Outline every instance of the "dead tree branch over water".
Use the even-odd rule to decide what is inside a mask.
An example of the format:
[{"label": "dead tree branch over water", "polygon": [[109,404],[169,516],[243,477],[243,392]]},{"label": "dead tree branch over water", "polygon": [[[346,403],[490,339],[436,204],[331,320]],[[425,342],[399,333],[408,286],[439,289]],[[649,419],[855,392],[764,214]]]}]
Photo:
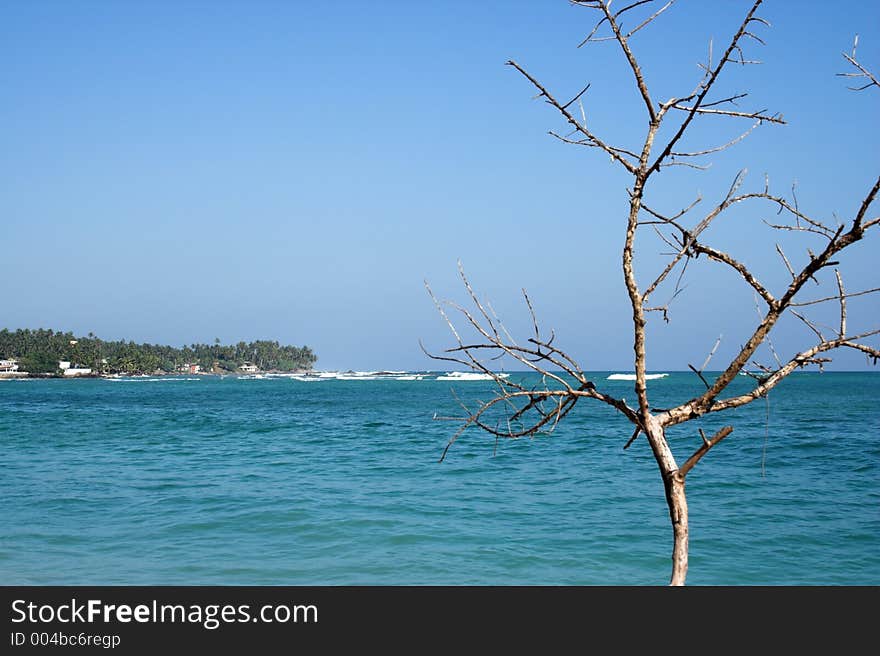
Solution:
[{"label": "dead tree branch over water", "polygon": [[[523,66],[512,60],[508,62],[567,123],[570,134],[549,133],[567,143],[599,149],[632,178],[626,191],[628,207],[622,227],[621,271],[631,313],[635,405],[603,390],[557,342],[555,333],[542,331],[530,297],[523,289],[524,305],[531,320],[532,334],[517,342],[487,303],[480,300],[460,264],[459,271],[469,304],[465,306],[431,296],[453,335],[456,344],[434,358],[490,375],[496,387],[493,397],[473,404],[463,403],[461,415],[445,418],[461,423],[442,454],[468,429],[475,426],[497,438],[513,439],[553,430],[581,400],[597,401],[620,412],[633,425],[625,449],[643,435],[662,476],[673,530],[671,585],[684,584],[688,568],[688,509],[685,491],[686,476],[710,451],[733,432],[731,424],[717,428],[712,436],[695,430],[695,448],[676,458],[666,434],[670,427],[749,403],[764,396],[796,369],[828,362],[827,352],[844,348],[858,350],[877,362],[880,350],[864,341],[880,333],[880,328],[853,333],[847,329],[847,299],[880,291],[877,287],[851,293],[845,291],[839,256],[878,228],[880,217],[872,213],[880,188],[880,176],[862,170],[855,174],[865,178],[865,190],[856,202],[856,210],[845,222],[831,225],[801,208],[793,192],[791,199],[772,192],[767,179],[759,189],[747,190],[745,169],[734,177],[725,195],[698,214],[702,196],[670,215],[648,202],[648,189],[661,183],[654,179],[667,167],[683,165],[701,168],[708,157],[739,144],[764,125],[785,126],[783,115],[763,109],[743,109],[740,104],[749,94],[724,92],[719,88],[730,65],[744,66],[759,63],[745,51],[764,43],[760,34],[770,26],[759,14],[763,0],[753,1],[716,60],[710,47],[708,59],[700,65],[703,74],[691,90],[658,103],[632,44],[635,37],[667,16],[675,1],[640,0],[618,9],[608,0],[572,0],[572,4],[595,12],[597,20],[580,46],[609,41],[623,59],[644,114],[641,145],[617,144],[595,131],[581,102],[590,85],[563,102]],[[646,326],[651,312],[669,322],[669,303],[678,296],[689,263],[701,257],[728,269],[759,299],[759,317],[748,338],[712,379],[705,376],[706,367],[718,348],[719,339],[700,368],[689,365],[703,383],[703,391],[671,408],[654,409],[648,395]],[[733,207],[752,207],[757,211],[771,210],[782,217],[765,224],[781,237],[797,232],[816,241],[802,265],[788,257],[780,244],[774,244],[789,280],[780,289],[761,278],[745,257],[720,248],[710,240],[712,225]],[[771,332],[787,313],[799,318],[815,333],[816,342],[785,359],[774,353],[775,366],[762,366],[752,389],[745,394],[731,394],[727,388],[753,362],[759,347],[769,343]],[[671,250],[666,266],[646,281],[638,278],[635,268],[635,239],[640,226],[653,229]],[[702,121],[735,121],[749,120],[748,128],[726,143],[684,151],[680,145],[693,126]],[[839,305],[839,321],[834,335],[827,335],[796,308],[835,302]],[[532,389],[494,372],[493,363],[502,356],[541,376],[541,384]],[[837,293],[803,300],[802,291],[826,269],[834,269]],[[876,77],[856,57],[855,48],[843,57],[852,71],[842,75],[859,80],[862,91],[878,86]],[[649,302],[659,289],[674,284],[669,302],[655,306]],[[458,325],[464,325],[475,338],[466,340]]]}]

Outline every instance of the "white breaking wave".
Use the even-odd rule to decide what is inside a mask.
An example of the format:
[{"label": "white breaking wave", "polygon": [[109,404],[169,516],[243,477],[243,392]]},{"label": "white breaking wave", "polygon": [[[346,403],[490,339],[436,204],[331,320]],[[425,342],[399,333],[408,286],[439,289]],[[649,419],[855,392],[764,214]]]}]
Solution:
[{"label": "white breaking wave", "polygon": [[[437,377],[436,380],[441,381],[468,381],[489,380],[493,380],[493,375],[485,373],[473,372],[449,372],[448,374],[444,374]],[[493,374],[499,378],[507,378],[510,374],[503,373]]]},{"label": "white breaking wave", "polygon": [[348,381],[352,380],[363,381],[369,381],[378,379],[395,380],[422,380],[426,374],[412,373],[402,370],[358,371],[349,371],[343,372],[333,371],[312,372],[305,374],[291,376],[295,380],[303,381],[326,380],[341,380]]},{"label": "white breaking wave", "polygon": [[116,382],[142,383],[155,382],[172,382],[195,381],[202,380],[196,377],[191,378],[189,377],[185,378],[173,377],[160,377],[152,378],[148,377],[132,376],[134,377],[104,378],[106,380]]},{"label": "white breaking wave", "polygon": [[[636,374],[625,373],[615,373],[608,376],[606,380],[623,380],[632,381],[636,380]],[[646,374],[644,379],[649,380],[661,379],[668,376],[668,373],[660,373],[658,374]]]}]

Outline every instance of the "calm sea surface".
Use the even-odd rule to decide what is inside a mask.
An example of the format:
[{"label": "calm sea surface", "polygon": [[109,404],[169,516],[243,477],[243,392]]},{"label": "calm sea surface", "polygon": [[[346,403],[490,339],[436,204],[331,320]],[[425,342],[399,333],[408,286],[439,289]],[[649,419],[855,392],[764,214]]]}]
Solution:
[{"label": "calm sea surface", "polygon": [[[604,405],[582,402],[552,436],[498,444],[480,432],[465,433],[442,464],[437,462],[454,425],[431,418],[457,410],[450,386],[463,398],[489,397],[491,383],[438,381],[243,379],[200,378],[0,381],[0,496],[3,522],[0,531],[0,584],[666,584],[672,536],[659,475],[643,437],[624,453],[630,429]],[[769,412],[763,400],[729,414],[702,420],[707,431],[732,422],[735,432],[704,459],[688,477],[691,524],[690,584],[880,584],[880,375],[873,373],[797,373],[770,394]],[[654,404],[661,407],[700,391],[694,375],[681,373],[648,383]],[[679,462],[699,443],[695,423],[671,434]],[[600,388],[634,400],[631,381],[607,381],[600,374]]]}]

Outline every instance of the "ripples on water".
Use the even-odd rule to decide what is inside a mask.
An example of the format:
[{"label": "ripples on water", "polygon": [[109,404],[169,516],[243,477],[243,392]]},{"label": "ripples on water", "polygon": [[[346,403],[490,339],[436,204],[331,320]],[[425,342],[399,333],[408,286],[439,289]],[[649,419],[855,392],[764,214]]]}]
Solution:
[{"label": "ripples on water", "polygon": [[[379,380],[302,382],[282,379],[246,380],[204,378],[149,381],[63,380],[0,382],[0,447],[3,453],[2,491],[4,524],[0,546],[0,575],[6,584],[663,584],[668,578],[671,537],[660,478],[643,438],[623,453],[629,426],[603,407],[584,403],[549,437],[501,443],[494,458],[492,439],[475,432],[462,437],[443,464],[436,462],[454,426],[430,418],[456,410],[448,382]],[[707,431],[731,420],[736,432],[701,462],[688,479],[691,526],[691,584],[880,584],[880,448],[876,400],[880,384],[877,374],[798,374],[772,393],[770,429],[766,445],[766,478],[760,473],[766,426],[764,402],[702,421]],[[698,392],[693,375],[677,374],[649,384],[657,406]],[[680,458],[697,444],[696,425],[678,428],[670,437]],[[487,383],[467,382],[455,387],[463,395],[486,396]],[[627,395],[631,381],[604,381],[610,392]]]}]

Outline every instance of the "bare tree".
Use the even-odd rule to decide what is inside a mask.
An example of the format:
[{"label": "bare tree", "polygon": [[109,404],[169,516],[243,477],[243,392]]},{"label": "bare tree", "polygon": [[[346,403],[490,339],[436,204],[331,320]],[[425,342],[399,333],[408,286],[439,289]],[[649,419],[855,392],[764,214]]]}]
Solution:
[{"label": "bare tree", "polygon": [[[880,223],[880,217],[869,215],[880,189],[880,177],[867,178],[867,190],[852,218],[833,226],[805,213],[792,192],[791,200],[771,192],[768,180],[756,191],[741,191],[746,173],[738,174],[721,200],[697,215],[700,197],[672,215],[648,204],[649,184],[661,170],[675,166],[702,168],[703,158],[733,146],[762,124],[785,124],[781,115],[739,108],[747,93],[724,94],[716,91],[726,67],[758,63],[744,53],[747,43],[763,43],[757,32],[769,24],[757,14],[763,0],[755,0],[718,58],[701,63],[702,77],[689,93],[657,103],[631,45],[634,36],[665,14],[676,0],[657,6],[654,0],[636,0],[614,11],[611,0],[572,0],[572,4],[597,12],[597,23],[581,45],[605,40],[616,44],[629,69],[647,118],[647,132],[638,148],[617,146],[593,131],[581,101],[589,85],[568,100],[559,99],[515,60],[508,62],[568,124],[568,133],[549,133],[564,142],[599,150],[631,175],[622,254],[622,272],[632,314],[635,406],[602,390],[556,342],[554,333],[543,334],[528,294],[522,290],[534,332],[525,340],[515,341],[489,304],[479,299],[459,263],[460,275],[473,309],[431,296],[455,337],[455,346],[430,357],[462,365],[492,376],[497,387],[492,398],[472,404],[462,403],[463,415],[449,418],[461,423],[440,458],[466,430],[475,427],[499,438],[517,438],[553,430],[582,399],[597,401],[623,414],[634,427],[624,449],[644,435],[658,466],[664,485],[673,531],[671,585],[684,585],[688,568],[688,507],[685,492],[686,477],[707,453],[735,430],[729,425],[720,426],[711,436],[698,429],[692,451],[676,458],[666,436],[670,427],[749,403],[764,396],[797,368],[828,363],[827,352],[840,348],[857,349],[877,363],[880,351],[862,341],[880,332],[880,328],[853,335],[847,328],[847,299],[879,291],[875,289],[846,292],[840,270],[834,269],[837,290],[820,298],[801,300],[805,285],[824,270],[839,265],[838,256]],[[701,367],[689,366],[706,387],[702,393],[671,408],[655,408],[648,399],[646,325],[651,313],[669,322],[669,305],[652,302],[661,286],[672,289],[668,297],[677,298],[688,263],[702,256],[734,271],[759,302],[759,318],[747,340],[713,380],[704,373],[718,345],[717,341]],[[791,279],[785,288],[772,292],[742,260],[710,244],[706,237],[713,222],[735,205],[763,203],[785,218],[766,224],[780,233],[802,233],[816,242],[803,266],[796,266],[778,243],[775,248]],[[638,279],[634,269],[634,241],[640,228],[651,228],[672,250],[667,264],[647,283]],[[725,144],[687,151],[680,148],[684,136],[698,120],[746,121],[749,129]],[[771,332],[786,313],[800,319],[816,337],[811,346],[781,360],[769,341]],[[493,372],[494,359],[505,356],[542,376],[540,386],[529,387]],[[831,334],[804,314],[804,308],[827,303],[839,305],[839,322]],[[851,70],[841,75],[857,79],[856,91],[878,86],[876,77],[856,59],[855,41],[852,54],[843,54]],[[750,392],[732,395],[725,391],[742,371],[755,379]],[[755,361],[757,349],[768,343],[776,362],[768,365]],[[472,340],[456,327],[454,317],[465,325]]]}]

